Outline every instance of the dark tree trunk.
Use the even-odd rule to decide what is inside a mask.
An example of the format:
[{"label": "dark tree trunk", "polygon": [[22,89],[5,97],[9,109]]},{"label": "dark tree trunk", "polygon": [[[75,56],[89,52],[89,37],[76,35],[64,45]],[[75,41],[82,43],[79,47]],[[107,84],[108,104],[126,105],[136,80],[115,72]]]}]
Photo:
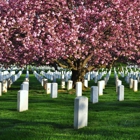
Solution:
[{"label": "dark tree trunk", "polygon": [[76,86],[76,82],[82,82],[82,87],[84,90],[84,76],[86,72],[82,70],[72,70],[72,75],[71,79],[73,82],[73,88],[77,87]]}]

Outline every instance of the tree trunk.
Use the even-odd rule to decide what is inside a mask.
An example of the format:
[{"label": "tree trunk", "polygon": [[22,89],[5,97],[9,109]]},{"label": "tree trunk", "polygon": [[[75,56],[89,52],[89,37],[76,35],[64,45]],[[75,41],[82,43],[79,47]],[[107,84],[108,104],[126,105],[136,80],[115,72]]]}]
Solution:
[{"label": "tree trunk", "polygon": [[71,79],[73,82],[73,88],[76,88],[76,82],[82,82],[82,89],[85,89],[84,84],[84,76],[86,72],[82,70],[72,70],[72,75]]}]

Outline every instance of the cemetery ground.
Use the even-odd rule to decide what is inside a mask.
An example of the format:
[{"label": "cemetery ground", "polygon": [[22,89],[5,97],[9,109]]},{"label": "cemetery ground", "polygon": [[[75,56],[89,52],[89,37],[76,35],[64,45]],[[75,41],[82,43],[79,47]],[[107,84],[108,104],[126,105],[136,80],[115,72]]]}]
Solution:
[{"label": "cemetery ground", "polygon": [[25,78],[23,73],[20,78],[9,88],[7,93],[3,93],[0,97],[0,140],[60,140],[64,139],[65,140],[102,140],[140,140],[140,85],[138,92],[133,92],[133,90],[129,89],[129,85],[124,81],[124,78],[119,78],[122,80],[122,84],[125,86],[125,90],[124,101],[118,101],[116,91],[114,80],[115,81],[114,77],[112,76],[109,81],[105,88],[102,96],[99,96],[99,102],[93,105],[90,101],[90,86],[96,85],[92,79],[89,83],[89,88],[83,92],[83,96],[89,97],[88,106],[88,126],[80,129],[74,129],[73,125],[74,121],[74,99],[76,98],[75,91],[76,90],[64,91],[59,90],[58,97],[54,99],[50,97],[50,94],[46,94],[44,89],[34,76],[33,74],[30,74],[29,79],[29,110],[22,112],[17,112],[17,93],[20,89],[20,86]]}]

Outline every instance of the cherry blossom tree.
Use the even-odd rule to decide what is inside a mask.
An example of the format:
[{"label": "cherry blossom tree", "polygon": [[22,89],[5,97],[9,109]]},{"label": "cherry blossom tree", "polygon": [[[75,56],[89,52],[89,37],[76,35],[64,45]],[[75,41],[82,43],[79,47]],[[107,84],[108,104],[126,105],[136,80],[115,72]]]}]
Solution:
[{"label": "cherry blossom tree", "polygon": [[139,0],[65,0],[8,0],[10,1],[1,2],[0,5],[0,61],[5,64],[11,64],[11,63],[19,65],[32,64],[45,64],[54,63],[64,68],[69,68],[72,72],[72,78],[73,82],[82,81],[86,72],[103,67],[111,67],[115,61],[120,61],[127,62],[132,61],[140,65],[140,29],[139,25],[140,21],[140,5]]}]

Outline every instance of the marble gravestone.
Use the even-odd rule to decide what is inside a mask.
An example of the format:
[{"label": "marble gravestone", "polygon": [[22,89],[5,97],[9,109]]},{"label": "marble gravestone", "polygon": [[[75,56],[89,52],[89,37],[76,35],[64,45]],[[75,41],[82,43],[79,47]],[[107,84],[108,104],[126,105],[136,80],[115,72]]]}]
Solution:
[{"label": "marble gravestone", "polygon": [[82,82],[76,82],[76,94],[77,98],[78,96],[82,96]]},{"label": "marble gravestone", "polygon": [[23,82],[21,85],[21,90],[25,90],[29,91],[29,82]]},{"label": "marble gravestone", "polygon": [[17,96],[17,110],[20,112],[28,110],[28,91],[26,90],[19,90]]},{"label": "marble gravestone", "polygon": [[82,128],[88,125],[88,98],[83,96],[78,96],[80,97],[76,97],[74,101],[74,128],[77,129]]},{"label": "marble gravestone", "polygon": [[99,97],[98,92],[98,86],[92,86],[91,88],[90,101],[93,103],[97,103],[98,101],[98,95]]},{"label": "marble gravestone", "polygon": [[47,83],[46,86],[46,94],[50,94],[51,92],[51,83]]},{"label": "marble gravestone", "polygon": [[133,83],[133,88],[134,92],[137,92],[138,90],[138,80],[134,80]]},{"label": "marble gravestone", "polygon": [[51,95],[50,93],[51,97],[52,98],[57,98],[58,96],[58,84],[56,83],[51,83]]},{"label": "marble gravestone", "polygon": [[124,86],[123,85],[119,85],[118,88],[118,99],[119,101],[123,101],[124,99]]},{"label": "marble gravestone", "polygon": [[4,80],[2,83],[2,92],[6,93],[7,91],[7,80]]},{"label": "marble gravestone", "polygon": [[67,90],[68,90],[72,89],[73,83],[73,81],[72,80],[68,80],[67,86]]}]

